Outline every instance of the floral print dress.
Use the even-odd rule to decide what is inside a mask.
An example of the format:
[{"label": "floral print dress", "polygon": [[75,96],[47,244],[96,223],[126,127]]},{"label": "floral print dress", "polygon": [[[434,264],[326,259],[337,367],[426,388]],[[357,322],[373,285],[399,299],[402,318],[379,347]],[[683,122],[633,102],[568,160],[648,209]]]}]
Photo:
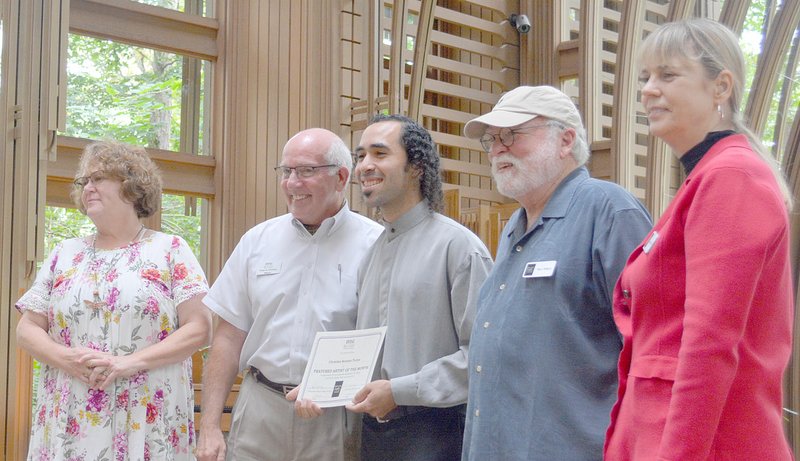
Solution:
[{"label": "floral print dress", "polygon": [[[67,240],[54,249],[44,263],[33,286],[16,304],[17,309],[46,315],[49,320],[49,335],[55,341],[68,347],[85,347],[118,355],[127,355],[159,342],[178,328],[177,306],[193,296],[205,293],[208,289],[205,275],[184,239],[153,231],[149,236],[120,249],[93,251],[93,237]],[[32,425],[28,460],[103,461],[190,460],[195,441],[193,390],[191,380],[191,357],[183,362],[140,372],[128,378],[120,378],[103,390],[92,390],[60,369],[42,364]]]}]

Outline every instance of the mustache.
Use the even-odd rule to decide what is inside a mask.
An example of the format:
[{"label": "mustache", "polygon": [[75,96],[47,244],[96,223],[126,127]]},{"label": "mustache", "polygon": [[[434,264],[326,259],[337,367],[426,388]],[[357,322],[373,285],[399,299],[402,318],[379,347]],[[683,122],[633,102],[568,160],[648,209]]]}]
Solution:
[{"label": "mustache", "polygon": [[364,173],[358,176],[359,181],[362,181],[374,178],[383,178],[383,176],[382,175],[375,172],[371,172],[367,173]]},{"label": "mustache", "polygon": [[498,156],[491,160],[491,169],[493,173],[497,171],[497,166],[499,163],[510,164],[511,166],[518,167],[520,162],[519,159],[509,154],[503,154]]}]

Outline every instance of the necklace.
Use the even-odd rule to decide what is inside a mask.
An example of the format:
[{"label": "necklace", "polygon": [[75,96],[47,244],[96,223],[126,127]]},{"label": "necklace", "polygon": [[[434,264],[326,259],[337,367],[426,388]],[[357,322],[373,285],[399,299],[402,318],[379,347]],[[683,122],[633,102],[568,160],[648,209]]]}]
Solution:
[{"label": "necklace", "polygon": [[97,252],[96,247],[97,234],[95,234],[92,242],[90,266],[92,273],[92,278],[94,283],[93,296],[93,300],[84,300],[84,304],[91,309],[97,310],[103,307],[107,306],[107,302],[101,299],[99,288],[101,279],[105,280],[109,274],[116,266],[122,256],[126,254],[131,245],[139,241],[145,230],[145,226],[142,224],[139,230],[133,239],[127,245],[124,250],[119,252],[106,267],[105,271],[100,278],[99,270],[100,268],[97,263],[96,256]]}]

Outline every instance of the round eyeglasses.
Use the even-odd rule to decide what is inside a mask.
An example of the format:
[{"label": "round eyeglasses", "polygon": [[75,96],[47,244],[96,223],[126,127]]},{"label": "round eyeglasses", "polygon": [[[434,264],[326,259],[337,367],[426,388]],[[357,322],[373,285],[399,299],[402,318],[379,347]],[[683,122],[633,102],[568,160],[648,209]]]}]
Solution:
[{"label": "round eyeglasses", "polygon": [[495,141],[499,140],[503,146],[510,147],[514,142],[516,134],[543,127],[557,127],[563,130],[564,126],[560,123],[551,121],[541,124],[517,129],[503,128],[496,134],[485,133],[479,140],[485,152],[490,152]]},{"label": "round eyeglasses", "polygon": [[273,168],[280,179],[289,179],[293,170],[298,178],[309,178],[314,176],[318,170],[336,167],[340,165],[330,164],[327,165],[321,165],[313,166],[305,165],[293,167],[283,166],[278,166]]}]

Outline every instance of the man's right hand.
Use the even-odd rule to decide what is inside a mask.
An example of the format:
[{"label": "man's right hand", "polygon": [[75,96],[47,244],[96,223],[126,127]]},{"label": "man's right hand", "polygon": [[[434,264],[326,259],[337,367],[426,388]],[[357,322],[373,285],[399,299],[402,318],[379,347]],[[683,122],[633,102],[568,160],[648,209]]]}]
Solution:
[{"label": "man's right hand", "polygon": [[201,428],[196,449],[196,457],[198,461],[225,461],[226,447],[224,436],[219,428],[209,430],[204,428]]},{"label": "man's right hand", "polygon": [[306,419],[313,419],[323,415],[323,410],[315,403],[311,400],[307,399],[297,400],[300,390],[299,386],[296,387],[286,395],[286,400],[295,402],[295,412],[297,416]]}]

